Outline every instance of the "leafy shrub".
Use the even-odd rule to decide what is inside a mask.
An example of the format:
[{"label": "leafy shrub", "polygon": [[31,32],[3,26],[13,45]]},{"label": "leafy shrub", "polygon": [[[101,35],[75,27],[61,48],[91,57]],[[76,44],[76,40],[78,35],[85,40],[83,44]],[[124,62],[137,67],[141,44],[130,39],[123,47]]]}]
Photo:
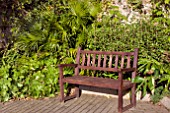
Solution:
[{"label": "leafy shrub", "polygon": [[1,65],[0,72],[0,85],[1,83],[0,90],[0,97],[1,101],[6,101],[12,98],[22,98],[30,96],[35,98],[39,97],[48,96],[54,96],[57,91],[59,90],[58,81],[58,72],[57,65],[56,65],[58,61],[57,59],[53,57],[48,55],[47,53],[39,55],[36,54],[32,57],[27,57],[23,55],[18,54],[18,51],[14,49],[10,49],[12,50],[8,50],[7,54],[1,59],[3,64]]},{"label": "leafy shrub", "polygon": [[[163,89],[164,91],[168,90],[169,86],[169,77],[170,75],[168,69],[170,68],[169,63],[168,57],[167,57],[166,53],[170,51],[169,47],[170,45],[169,40],[168,42],[169,34],[169,33],[162,29],[169,29],[165,25],[160,23],[156,23],[155,20],[150,20],[148,21],[142,20],[137,23],[129,24],[131,25],[125,24],[124,24],[120,21],[115,22],[115,18],[111,18],[111,16],[109,17],[103,17],[102,21],[97,23],[95,32],[91,37],[89,40],[88,47],[93,50],[101,50],[122,51],[131,51],[135,48],[139,48],[139,61],[138,65],[139,69],[139,77],[136,78],[135,82],[139,83],[138,90],[143,90],[143,96],[147,93],[148,89],[154,95],[155,88],[156,88],[158,84],[162,83]],[[117,19],[120,20],[122,19]]]},{"label": "leafy shrub", "polygon": [[163,97],[162,93],[163,87],[159,87],[155,89],[155,91],[154,95],[151,96],[151,99],[154,104],[160,101],[160,99],[164,98]]},{"label": "leafy shrub", "polygon": [[[96,1],[81,1],[77,2],[77,0],[68,1],[59,1],[52,1],[41,3],[35,7],[30,11],[28,9],[27,13],[23,19],[15,20],[17,23],[13,25],[12,31],[15,38],[12,48],[8,48],[1,53],[2,57],[1,59],[0,74],[0,101],[8,101],[9,99],[16,98],[34,97],[35,98],[47,96],[54,96],[59,90],[58,79],[59,77],[57,64],[62,63],[72,63],[76,61],[74,61],[77,49],[75,48],[80,45],[85,47],[87,42],[88,36],[88,30],[92,29],[92,25],[97,17],[97,13],[100,9],[100,4],[96,5]],[[64,74],[69,74],[74,72],[67,69]],[[31,0],[25,2],[31,4]]]}]

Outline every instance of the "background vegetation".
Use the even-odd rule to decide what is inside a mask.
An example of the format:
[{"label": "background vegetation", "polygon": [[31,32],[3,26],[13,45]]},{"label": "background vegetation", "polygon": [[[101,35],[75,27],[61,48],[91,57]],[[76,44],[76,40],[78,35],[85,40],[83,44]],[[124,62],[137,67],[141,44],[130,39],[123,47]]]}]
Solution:
[{"label": "background vegetation", "polygon": [[[151,1],[153,5],[152,14],[148,20],[141,20],[132,24],[125,24],[121,22],[127,18],[120,14],[117,7],[113,7],[106,16],[102,8],[111,3],[105,2],[103,3],[97,0],[47,0],[30,0],[24,1],[20,0],[16,1],[1,0],[0,3],[2,6],[0,11],[1,36],[0,34],[2,47],[0,62],[0,101],[7,101],[10,99],[32,97],[37,98],[47,96],[55,96],[59,90],[58,79],[58,69],[57,64],[62,63],[75,63],[75,58],[78,45],[86,49],[101,50],[130,51],[137,47],[139,48],[139,61],[138,65],[139,69],[138,77],[133,81],[138,83],[138,90],[142,90],[144,96],[147,92],[151,93],[154,101],[161,96],[156,93],[157,89],[162,94],[168,93],[170,85],[170,60],[169,56],[170,48],[170,40],[169,27],[170,23],[169,14],[169,0],[157,1]],[[64,74],[70,74],[74,71],[67,69]],[[141,7],[133,7],[138,11]],[[139,5],[140,3],[134,3],[130,5]],[[8,26],[10,27],[3,27]]]}]

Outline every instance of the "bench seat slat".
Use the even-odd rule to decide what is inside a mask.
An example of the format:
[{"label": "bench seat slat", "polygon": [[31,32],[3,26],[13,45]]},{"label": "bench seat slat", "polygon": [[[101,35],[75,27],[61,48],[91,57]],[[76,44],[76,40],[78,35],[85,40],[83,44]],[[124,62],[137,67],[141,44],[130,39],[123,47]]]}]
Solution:
[{"label": "bench seat slat", "polygon": [[[116,89],[120,88],[118,87],[120,83],[118,80],[110,79],[95,77],[79,76],[75,76],[71,77],[67,77],[63,79],[63,81],[68,83],[80,85],[92,86],[97,87],[104,88],[112,89]],[[132,87],[133,83],[129,82],[131,81],[123,80],[123,89],[127,89],[131,87]]]}]

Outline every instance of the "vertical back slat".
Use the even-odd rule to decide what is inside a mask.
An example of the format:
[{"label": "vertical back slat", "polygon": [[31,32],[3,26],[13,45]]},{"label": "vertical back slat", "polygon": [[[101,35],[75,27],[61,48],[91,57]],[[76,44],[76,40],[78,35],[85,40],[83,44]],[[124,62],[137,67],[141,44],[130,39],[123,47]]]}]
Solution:
[{"label": "vertical back slat", "polygon": [[105,68],[106,66],[107,55],[104,55],[103,67]]},{"label": "vertical back slat", "polygon": [[[137,68],[138,56],[138,48],[135,48],[134,55],[133,64],[133,68]],[[137,70],[132,73],[132,78],[135,78],[136,76]]]},{"label": "vertical back slat", "polygon": [[[91,51],[86,51],[80,50],[80,47],[77,54],[77,59],[76,61],[78,65],[86,66],[90,66],[108,68],[106,67],[111,68],[126,68],[137,67],[137,63],[138,49],[137,50],[136,48],[134,53],[132,52],[116,52],[118,53],[114,52],[113,53],[111,52],[107,52],[93,51],[95,52]],[[80,52],[81,54],[82,61],[81,59],[82,62],[80,62]],[[132,62],[133,59],[133,64],[131,64]],[[97,58],[99,59],[96,59]],[[101,69],[102,71],[102,68]]]},{"label": "vertical back slat", "polygon": [[112,68],[112,55],[110,55],[109,62],[109,68]]},{"label": "vertical back slat", "polygon": [[93,54],[92,66],[95,66],[96,54]]},{"label": "vertical back slat", "polygon": [[87,62],[87,66],[90,66],[90,54],[89,52]]},{"label": "vertical back slat", "polygon": [[121,68],[124,68],[124,61],[125,57],[126,56],[122,55],[121,60]]},{"label": "vertical back slat", "polygon": [[136,68],[137,67],[138,57],[138,48],[135,48],[134,55],[133,63],[133,67]]},{"label": "vertical back slat", "polygon": [[[79,47],[77,52],[76,63],[76,64],[80,65],[80,54],[81,48]],[[79,74],[79,68],[77,66],[75,69],[75,75],[78,76]]]},{"label": "vertical back slat", "polygon": [[87,54],[83,54],[82,59],[82,66],[84,66],[85,62],[85,55]]},{"label": "vertical back slat", "polygon": [[98,58],[98,67],[100,67],[101,61],[101,55],[99,53]]},{"label": "vertical back slat", "polygon": [[116,55],[115,60],[115,68],[118,68],[118,62],[119,58],[118,57],[120,56]]},{"label": "vertical back slat", "polygon": [[130,67],[131,56],[129,54],[127,57],[127,66],[125,67],[130,68],[131,66]]}]

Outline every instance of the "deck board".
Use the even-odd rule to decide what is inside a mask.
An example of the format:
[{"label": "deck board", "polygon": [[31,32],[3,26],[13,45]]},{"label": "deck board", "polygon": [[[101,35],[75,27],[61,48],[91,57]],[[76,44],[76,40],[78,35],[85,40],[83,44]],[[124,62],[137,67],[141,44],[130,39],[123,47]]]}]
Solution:
[{"label": "deck board", "polygon": [[[74,99],[69,100],[64,103],[60,103],[58,97],[46,99],[34,100],[17,100],[13,102],[8,102],[4,104],[0,104],[0,113],[117,113],[117,98],[107,97],[106,96],[92,95],[83,94],[80,98]],[[150,113],[152,110],[152,113],[169,113],[169,111],[163,107],[161,106],[152,105],[151,103],[141,102],[137,102],[137,106],[136,108],[132,108],[127,111],[123,112],[126,113]],[[125,100],[125,104],[129,102]]]}]

